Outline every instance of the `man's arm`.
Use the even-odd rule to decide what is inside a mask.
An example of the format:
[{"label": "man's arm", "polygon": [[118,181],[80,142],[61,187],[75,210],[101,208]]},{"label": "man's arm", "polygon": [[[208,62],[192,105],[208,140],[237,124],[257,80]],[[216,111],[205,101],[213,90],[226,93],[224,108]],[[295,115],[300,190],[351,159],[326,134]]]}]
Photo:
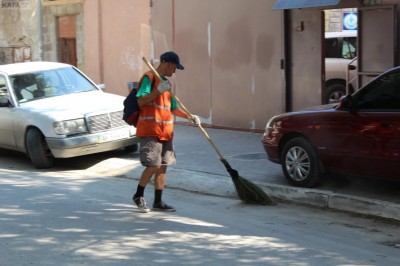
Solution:
[{"label": "man's arm", "polygon": [[148,94],[144,95],[138,98],[138,102],[140,108],[141,107],[152,101],[156,98],[161,94],[158,90],[153,90]]},{"label": "man's arm", "polygon": [[177,116],[190,120],[189,116],[182,110],[179,108],[175,109],[171,111],[175,116]]},{"label": "man's arm", "polygon": [[[154,81],[154,79],[151,83],[150,80],[149,76],[145,76],[142,81],[140,86],[139,91],[137,94],[139,107],[141,107],[147,104],[152,101],[156,98],[162,93],[171,88],[168,81],[160,82],[157,88],[153,90],[152,88]],[[155,78],[154,76],[153,79]]]}]

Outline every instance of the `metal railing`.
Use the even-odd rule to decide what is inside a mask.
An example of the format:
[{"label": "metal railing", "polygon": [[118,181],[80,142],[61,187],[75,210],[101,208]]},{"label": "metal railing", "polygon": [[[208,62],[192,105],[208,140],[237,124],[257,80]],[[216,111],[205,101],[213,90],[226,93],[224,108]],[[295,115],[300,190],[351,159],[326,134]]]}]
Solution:
[{"label": "metal railing", "polygon": [[[357,61],[357,57],[355,57],[347,64],[346,71],[346,94],[349,94],[349,88],[350,84],[354,81],[356,81],[355,91],[358,90],[359,86],[358,75],[354,75],[354,76],[350,81],[350,70],[355,70],[350,68],[355,65],[352,64]],[[355,69],[356,71],[358,67],[356,67]]]}]

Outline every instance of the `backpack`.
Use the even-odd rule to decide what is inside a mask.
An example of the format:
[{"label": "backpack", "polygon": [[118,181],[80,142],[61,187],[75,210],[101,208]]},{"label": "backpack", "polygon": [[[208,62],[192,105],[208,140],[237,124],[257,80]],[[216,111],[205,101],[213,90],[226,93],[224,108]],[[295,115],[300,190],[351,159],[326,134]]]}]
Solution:
[{"label": "backpack", "polygon": [[[138,89],[140,86],[144,76],[143,76],[139,83],[137,88],[133,88],[126,98],[125,99],[123,103],[124,107],[123,112],[123,118],[122,118],[127,124],[132,125],[136,127],[137,125],[140,114],[140,108],[136,96]],[[153,88],[155,81],[154,77],[150,77],[148,78],[152,79],[151,88]]]}]

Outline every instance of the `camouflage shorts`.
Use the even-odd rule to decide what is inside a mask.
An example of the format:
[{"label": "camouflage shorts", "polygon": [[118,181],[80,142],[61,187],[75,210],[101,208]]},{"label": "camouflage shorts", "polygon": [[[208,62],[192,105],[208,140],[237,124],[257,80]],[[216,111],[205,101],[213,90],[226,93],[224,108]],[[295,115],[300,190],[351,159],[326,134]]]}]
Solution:
[{"label": "camouflage shorts", "polygon": [[140,145],[140,150],[139,148],[140,156],[140,161],[143,166],[155,166],[168,165],[172,165],[176,163],[176,158],[172,141],[161,141],[154,137],[141,137],[139,141]]}]

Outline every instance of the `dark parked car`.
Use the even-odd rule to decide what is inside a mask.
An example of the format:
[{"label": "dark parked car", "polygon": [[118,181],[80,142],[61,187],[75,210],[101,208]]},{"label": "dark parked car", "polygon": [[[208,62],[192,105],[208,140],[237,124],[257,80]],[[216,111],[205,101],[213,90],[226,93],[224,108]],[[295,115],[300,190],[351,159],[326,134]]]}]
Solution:
[{"label": "dark parked car", "polygon": [[316,185],[322,181],[322,177],[327,173],[340,173],[348,175],[400,180],[400,67],[396,67],[383,73],[356,92],[341,99],[339,103],[319,106],[301,111],[282,114],[271,118],[266,126],[262,141],[270,161],[281,164],[285,176],[293,186],[311,187]]}]

